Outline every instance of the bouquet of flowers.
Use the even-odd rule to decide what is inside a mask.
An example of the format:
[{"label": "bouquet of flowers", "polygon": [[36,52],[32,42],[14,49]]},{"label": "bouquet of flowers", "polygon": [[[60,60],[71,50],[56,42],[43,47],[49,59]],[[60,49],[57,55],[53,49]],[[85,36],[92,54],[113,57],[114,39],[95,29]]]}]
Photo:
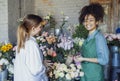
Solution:
[{"label": "bouquet of flowers", "polygon": [[1,43],[0,46],[0,71],[1,71],[7,68],[8,67],[10,66],[8,65],[13,65],[13,62],[12,61],[14,57],[13,45],[10,43],[8,43],[4,44],[6,43]]},{"label": "bouquet of flowers", "polygon": [[79,65],[77,64],[78,65],[74,64],[67,65],[64,63],[54,63],[53,68],[55,70],[51,70],[51,72],[49,72],[50,80],[51,81],[72,81],[76,80],[81,77],[84,76],[84,72],[81,71],[82,68],[80,64]]},{"label": "bouquet of flowers", "polygon": [[0,43],[0,71],[4,71],[5,69],[5,72],[7,68],[8,71],[8,73],[7,76],[8,74],[7,78],[8,80],[12,80],[13,78],[13,72],[14,74],[13,70],[14,68],[13,63],[15,56],[15,47],[12,47],[14,46],[10,43]]},{"label": "bouquet of flowers", "polygon": [[62,35],[58,38],[59,42],[57,44],[57,52],[63,54],[64,59],[63,57],[62,61],[63,59],[66,60],[66,57],[69,56],[73,56],[79,53],[80,51],[80,49],[84,41],[84,39],[78,38],[76,37],[74,40],[72,37],[64,35]]},{"label": "bouquet of flowers", "polygon": [[45,58],[45,59],[50,60],[54,60],[54,59],[56,56],[55,48],[54,45],[55,47],[56,37],[52,34],[48,35],[48,32],[43,32],[41,36],[37,36],[36,38],[40,48],[42,51]]},{"label": "bouquet of flowers", "polygon": [[[74,34],[73,39],[71,36],[67,35],[66,31],[63,31],[63,27],[65,30],[65,25],[69,17],[68,17],[63,14],[62,13],[63,19],[62,17],[60,24],[61,22],[59,34],[54,32],[54,34],[48,34],[47,32],[43,32],[41,36],[36,37],[38,43],[40,48],[42,51],[45,58],[46,59],[52,60],[53,64],[49,69],[48,74],[49,79],[50,77],[50,81],[73,81],[78,78],[84,75],[84,74],[81,69],[82,69],[81,64],[79,63],[75,64],[73,59],[75,55],[76,56],[80,51],[80,49],[84,41],[84,38],[75,36],[82,31],[81,30],[76,32],[76,34]],[[47,24],[49,24],[50,28],[52,27],[53,29],[55,23],[54,22],[52,26],[51,18],[52,19],[53,19],[52,15],[49,15],[44,18],[48,21]],[[79,27],[83,28],[84,27],[78,26],[76,27]],[[85,35],[84,32],[82,36]],[[78,30],[78,28],[77,29],[75,30]]]}]

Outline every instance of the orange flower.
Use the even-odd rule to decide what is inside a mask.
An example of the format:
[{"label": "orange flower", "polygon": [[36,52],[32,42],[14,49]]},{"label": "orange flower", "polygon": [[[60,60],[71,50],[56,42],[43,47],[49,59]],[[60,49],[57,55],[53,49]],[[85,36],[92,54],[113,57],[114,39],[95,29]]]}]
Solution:
[{"label": "orange flower", "polygon": [[55,41],[56,43],[56,37],[54,36],[49,35],[51,36],[47,37],[46,38],[47,42],[50,44],[54,43]]},{"label": "orange flower", "polygon": [[52,57],[56,57],[57,55],[55,51],[52,52]]}]

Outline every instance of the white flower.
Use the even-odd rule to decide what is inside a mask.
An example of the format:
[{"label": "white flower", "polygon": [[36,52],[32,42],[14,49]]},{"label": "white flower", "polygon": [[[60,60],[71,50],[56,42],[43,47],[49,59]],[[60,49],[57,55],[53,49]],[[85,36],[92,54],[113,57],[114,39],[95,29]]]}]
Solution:
[{"label": "white flower", "polygon": [[75,71],[79,73],[80,71],[80,69],[78,69]]},{"label": "white flower", "polygon": [[40,36],[35,39],[40,40]]},{"label": "white flower", "polygon": [[84,76],[84,72],[81,71],[80,74],[81,77]]},{"label": "white flower", "polygon": [[7,60],[3,58],[0,60],[0,65],[4,65],[2,64],[8,65],[9,64],[8,60]]},{"label": "white flower", "polygon": [[70,64],[71,69],[72,67],[76,67],[75,66],[74,64]]},{"label": "white flower", "polygon": [[71,69],[72,71],[76,71],[76,67],[72,67]]},{"label": "white flower", "polygon": [[60,64],[59,69],[60,71],[64,71],[67,70],[67,66],[64,64]]},{"label": "white flower", "polygon": [[8,71],[13,74],[14,72],[14,66],[10,64],[9,66],[8,64]]},{"label": "white flower", "polygon": [[65,77],[67,78],[65,79],[71,80],[71,77],[69,73],[67,73]]},{"label": "white flower", "polygon": [[84,39],[82,38],[75,37],[77,38],[74,39],[74,43],[80,45],[78,46],[82,46],[82,45],[84,41]]},{"label": "white flower", "polygon": [[78,65],[76,65],[78,69],[82,69],[82,67],[79,63]]},{"label": "white flower", "polygon": [[50,18],[49,14],[48,16],[45,16],[44,19],[49,20]]},{"label": "white flower", "polygon": [[54,70],[55,79],[56,78],[60,77],[59,76],[60,71]]},{"label": "white flower", "polygon": [[12,59],[12,63],[16,62],[15,61],[15,59]]},{"label": "white flower", "polygon": [[0,51],[0,56],[1,58],[2,54]]},{"label": "white flower", "polygon": [[66,21],[70,18],[68,16],[65,16],[65,21]]},{"label": "white flower", "polygon": [[117,34],[117,38],[119,39],[120,42],[120,34]]},{"label": "white flower", "polygon": [[75,76],[74,72],[70,72],[70,74],[71,78],[75,78]]},{"label": "white flower", "polygon": [[62,72],[60,72],[59,75],[60,77],[64,77],[64,73]]},{"label": "white flower", "polygon": [[75,77],[78,77],[78,74],[80,73],[76,72],[74,74]]}]

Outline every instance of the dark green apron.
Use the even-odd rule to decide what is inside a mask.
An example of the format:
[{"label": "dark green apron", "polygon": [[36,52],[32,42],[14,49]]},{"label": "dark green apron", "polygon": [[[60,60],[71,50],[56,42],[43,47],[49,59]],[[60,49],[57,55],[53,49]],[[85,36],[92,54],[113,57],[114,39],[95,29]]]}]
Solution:
[{"label": "dark green apron", "polygon": [[[103,73],[104,75],[103,70],[103,66],[99,64],[90,62],[84,62],[86,61],[82,62],[82,69],[84,73],[84,76],[80,78],[82,79],[79,81],[104,81],[104,77]],[[82,56],[85,58],[97,58],[96,45],[95,35],[94,38],[89,40],[88,43],[86,40],[84,43],[82,47]],[[98,33],[97,31],[96,35]]]}]

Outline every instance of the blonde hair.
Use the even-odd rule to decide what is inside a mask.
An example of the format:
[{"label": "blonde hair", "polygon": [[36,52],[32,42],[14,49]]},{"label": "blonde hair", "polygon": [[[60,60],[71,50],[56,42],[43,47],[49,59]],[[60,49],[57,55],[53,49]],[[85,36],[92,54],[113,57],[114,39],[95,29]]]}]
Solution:
[{"label": "blonde hair", "polygon": [[36,27],[43,21],[41,17],[33,14],[29,14],[26,16],[25,17],[22,22],[18,27],[17,32],[17,52],[20,52],[20,49],[25,47],[25,42],[28,38],[29,40],[30,34],[30,32],[33,26]]}]

